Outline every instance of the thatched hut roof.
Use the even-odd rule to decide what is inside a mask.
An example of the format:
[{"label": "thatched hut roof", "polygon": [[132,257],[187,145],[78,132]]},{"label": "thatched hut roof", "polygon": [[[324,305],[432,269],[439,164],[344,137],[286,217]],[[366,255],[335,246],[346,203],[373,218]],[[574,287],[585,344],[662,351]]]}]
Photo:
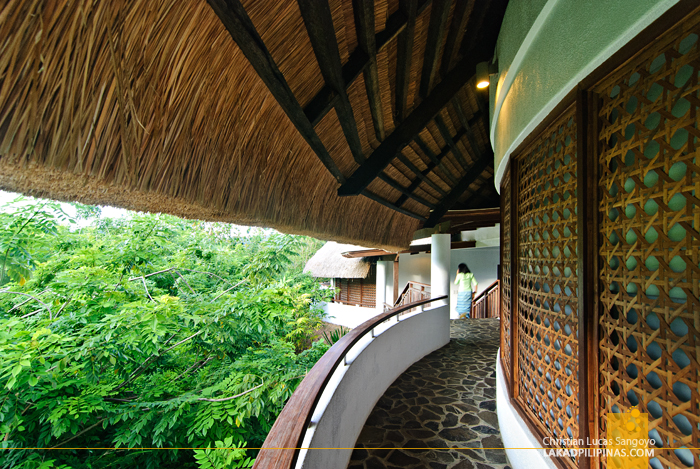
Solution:
[{"label": "thatched hut roof", "polygon": [[309,259],[304,268],[304,272],[309,272],[312,276],[322,278],[366,278],[370,272],[371,262],[364,258],[349,258],[343,257],[342,253],[349,251],[354,251],[367,249],[362,247],[348,244],[341,244],[334,242],[327,242],[314,256]]},{"label": "thatched hut roof", "polygon": [[[415,230],[447,207],[493,203],[493,176],[484,93],[477,93],[471,80],[475,61],[490,58],[506,0],[418,1],[417,11],[403,11],[398,0],[377,0],[369,13],[354,11],[351,0],[211,0],[203,1],[149,0],[73,2],[6,0],[0,11],[0,189],[59,199],[169,213],[187,217],[273,227],[287,232],[390,248],[407,247]],[[381,159],[384,170],[372,169]]]}]

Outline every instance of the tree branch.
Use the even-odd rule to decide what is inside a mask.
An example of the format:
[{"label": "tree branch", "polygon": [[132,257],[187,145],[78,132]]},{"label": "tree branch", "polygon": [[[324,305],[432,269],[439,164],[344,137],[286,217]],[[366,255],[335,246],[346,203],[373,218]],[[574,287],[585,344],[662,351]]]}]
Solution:
[{"label": "tree branch", "polygon": [[94,428],[100,424],[105,420],[108,418],[106,417],[100,420],[94,424],[77,433],[72,437],[53,447],[49,448],[50,449],[55,449],[66,444],[82,435],[83,434]]},{"label": "tree branch", "polygon": [[42,305],[46,309],[50,311],[50,306],[40,300],[34,296],[25,293],[19,292],[14,292],[6,289],[4,290],[0,290],[0,293],[6,293],[25,296],[36,301]]},{"label": "tree branch", "polygon": [[218,402],[228,401],[247,394],[263,386],[264,382],[248,390],[233,396],[225,398],[219,399],[200,398],[196,399],[197,401]]}]

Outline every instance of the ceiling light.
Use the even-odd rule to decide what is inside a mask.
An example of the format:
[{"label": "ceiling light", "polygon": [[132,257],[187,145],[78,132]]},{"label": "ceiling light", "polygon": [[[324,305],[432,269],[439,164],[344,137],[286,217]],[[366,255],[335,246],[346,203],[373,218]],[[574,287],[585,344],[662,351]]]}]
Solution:
[{"label": "ceiling light", "polygon": [[476,87],[479,89],[483,89],[488,87],[490,83],[489,78],[489,66],[488,62],[484,61],[477,64],[476,67]]}]

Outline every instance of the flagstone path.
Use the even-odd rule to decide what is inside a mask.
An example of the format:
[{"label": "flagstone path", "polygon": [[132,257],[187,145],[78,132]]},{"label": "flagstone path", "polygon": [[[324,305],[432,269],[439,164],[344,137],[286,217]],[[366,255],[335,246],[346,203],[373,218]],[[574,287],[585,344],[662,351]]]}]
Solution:
[{"label": "flagstone path", "polygon": [[368,418],[355,446],[348,469],[510,469],[504,450],[491,448],[503,448],[496,413],[496,357],[499,344],[499,323],[497,319],[451,320],[451,340],[448,345],[430,354],[410,367],[391,385],[380,399]]}]

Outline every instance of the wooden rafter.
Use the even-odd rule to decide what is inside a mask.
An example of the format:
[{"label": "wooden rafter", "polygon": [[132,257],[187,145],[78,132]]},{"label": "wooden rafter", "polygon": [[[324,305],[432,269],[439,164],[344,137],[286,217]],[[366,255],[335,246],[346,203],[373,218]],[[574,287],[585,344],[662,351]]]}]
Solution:
[{"label": "wooden rafter", "polygon": [[399,7],[400,11],[406,16],[407,20],[406,27],[400,34],[398,38],[397,51],[396,92],[396,108],[395,115],[397,122],[402,122],[406,116],[407,99],[410,80],[413,53],[414,37],[416,18],[417,0],[400,0]]},{"label": "wooden rafter", "polygon": [[[400,183],[384,173],[380,173],[379,178],[395,189],[402,193],[402,197],[406,197],[411,198],[421,204],[429,208],[434,209],[437,207],[436,204],[432,203],[421,197],[413,193],[414,188],[407,188],[401,185]],[[400,204],[396,203],[395,205],[400,207],[403,203]]]},{"label": "wooden rafter", "polygon": [[380,145],[372,154],[348,179],[338,190],[339,196],[357,195],[363,191],[369,184],[383,170],[402,148],[412,140],[440,111],[469,79],[475,75],[476,64],[489,56],[491,52],[479,49],[460,61],[454,68],[413,111]]},{"label": "wooden rafter", "polygon": [[[428,164],[426,168],[422,173],[425,178],[436,166],[442,165],[441,161],[451,150],[450,145],[445,145],[437,156],[433,156],[432,161]],[[421,184],[421,178],[412,181],[406,190],[413,191]],[[465,128],[461,128],[454,137],[454,141],[458,142],[466,133]],[[402,195],[396,202],[396,206],[401,206],[408,198]],[[475,115],[471,120],[466,122],[467,125],[471,125],[478,120],[480,115]],[[420,137],[416,142],[421,146],[425,146],[424,152],[426,150],[432,154]],[[453,178],[453,183],[458,182]],[[446,167],[443,171],[447,171]],[[448,194],[442,194],[446,196]]]},{"label": "wooden rafter", "polygon": [[365,160],[355,118],[348,98],[338,46],[336,39],[332,16],[328,2],[324,0],[297,0],[305,26],[307,31],[324,80],[333,88],[338,97],[338,102],[335,106],[339,121],[348,144],[355,160],[359,165]]},{"label": "wooden rafter", "polygon": [[444,176],[452,182],[452,184],[456,184],[457,180],[452,173],[442,162],[442,158],[448,154],[449,150],[448,146],[442,149],[438,155],[435,155],[419,134],[414,140],[423,153],[430,159],[427,170],[428,173],[436,167],[440,169]]},{"label": "wooden rafter", "polygon": [[[311,100],[304,109],[305,114],[314,127],[330,110],[338,100],[338,95],[332,87],[326,84]],[[404,31],[408,24],[409,18],[401,11],[397,11],[387,19],[385,29],[375,35],[375,46],[378,54],[389,42]],[[370,64],[370,58],[359,46],[350,55],[349,59],[342,68],[342,74],[346,85],[350,85],[363,71]],[[430,0],[419,0],[415,14],[419,14],[430,4]]]},{"label": "wooden rafter", "polygon": [[374,12],[374,4],[372,0],[353,0],[353,9],[357,36],[359,46],[367,55],[369,59],[369,63],[364,70],[364,80],[375,131],[376,138],[381,142],[385,137],[384,125],[376,57],[376,52]]},{"label": "wooden rafter", "polygon": [[449,15],[451,0],[434,0],[432,4],[428,33],[424,56],[419,92],[420,97],[424,99],[430,92],[433,86],[440,58],[440,53],[445,33],[447,21]]},{"label": "wooden rafter", "polygon": [[341,185],[345,179],[318,136],[270,53],[265,46],[260,36],[239,0],[206,0],[219,18],[235,42],[241,50],[301,135],[313,150],[324,165]]},{"label": "wooden rafter", "polygon": [[457,0],[454,10],[453,16],[447,36],[442,57],[440,68],[441,75],[444,76],[448,73],[456,57],[455,56],[466,30],[471,11],[474,5],[472,2],[465,0]]},{"label": "wooden rafter", "polygon": [[469,165],[461,151],[456,144],[456,139],[453,139],[444,121],[440,115],[436,115],[435,122],[437,127],[441,135],[462,167],[465,168],[469,166]]},{"label": "wooden rafter", "polygon": [[440,204],[430,215],[424,226],[425,227],[434,227],[445,214],[459,199],[467,189],[483,172],[487,168],[493,164],[493,156],[491,153],[490,158],[486,155],[486,157],[479,160],[471,167],[467,171],[463,177],[447,196],[442,200]]},{"label": "wooden rafter", "polygon": [[393,203],[384,198],[365,189],[362,193],[364,196],[381,204],[398,212],[421,221],[426,222],[427,218],[408,210],[402,208],[397,206]]},{"label": "wooden rafter", "polygon": [[397,154],[397,158],[413,172],[420,179],[443,196],[447,195],[447,192],[441,188],[431,180],[403,154],[400,152]]},{"label": "wooden rafter", "polygon": [[468,121],[461,105],[458,98],[453,98],[452,103],[453,107],[458,117],[458,118],[466,132],[467,137],[471,146],[471,147],[476,154],[476,158],[481,158],[482,154],[482,151],[476,140],[476,138],[472,128],[473,124],[469,121]]}]

